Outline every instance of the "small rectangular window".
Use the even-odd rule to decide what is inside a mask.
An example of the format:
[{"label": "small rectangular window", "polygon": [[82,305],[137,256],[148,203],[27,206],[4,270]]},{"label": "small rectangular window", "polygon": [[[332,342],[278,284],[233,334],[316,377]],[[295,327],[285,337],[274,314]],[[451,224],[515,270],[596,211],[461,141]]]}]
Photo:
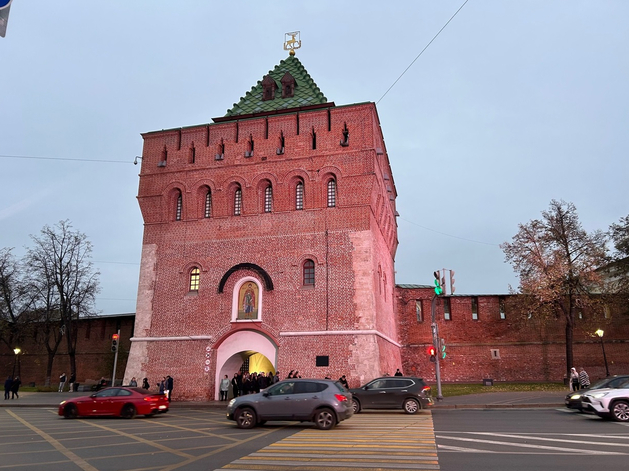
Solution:
[{"label": "small rectangular window", "polygon": [[611,310],[610,306],[606,304],[603,308],[604,312],[604,318],[607,319],[611,318]]},{"label": "small rectangular window", "polygon": [[500,359],[500,353],[499,349],[492,349],[490,350],[491,354],[491,359],[494,360]]},{"label": "small rectangular window", "polygon": [[504,298],[500,298],[499,301],[499,316],[500,320],[505,320],[506,318],[505,300]]},{"label": "small rectangular window", "polygon": [[471,302],[472,319],[474,320],[478,320],[478,298],[476,297],[472,297]]},{"label": "small rectangular window", "polygon": [[417,322],[423,322],[422,302],[421,300],[416,300],[415,303],[415,310],[416,312]]},{"label": "small rectangular window", "polygon": [[319,367],[325,367],[329,366],[329,356],[325,355],[327,356],[316,356],[316,366]]},{"label": "small rectangular window", "polygon": [[444,316],[444,320],[448,320],[447,321],[451,320],[450,302],[450,298],[444,298],[443,300]]}]

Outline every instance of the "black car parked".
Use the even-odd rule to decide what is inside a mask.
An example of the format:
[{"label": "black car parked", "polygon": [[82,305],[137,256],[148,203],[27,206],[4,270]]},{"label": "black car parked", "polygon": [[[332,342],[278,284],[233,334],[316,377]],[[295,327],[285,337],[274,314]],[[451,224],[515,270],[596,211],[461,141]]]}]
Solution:
[{"label": "black car parked", "polygon": [[354,412],[357,413],[364,409],[402,409],[409,414],[413,414],[434,404],[433,398],[431,396],[431,388],[424,382],[422,378],[412,377],[395,376],[391,377],[388,376],[374,379],[360,388],[351,389],[353,406]]},{"label": "black car parked", "polygon": [[629,375],[616,375],[618,376],[613,376],[603,379],[592,385],[589,388],[571,392],[565,397],[565,404],[567,408],[576,409],[582,412],[585,411],[593,411],[590,405],[582,402],[582,396],[589,391],[606,388],[615,388],[629,387]]}]

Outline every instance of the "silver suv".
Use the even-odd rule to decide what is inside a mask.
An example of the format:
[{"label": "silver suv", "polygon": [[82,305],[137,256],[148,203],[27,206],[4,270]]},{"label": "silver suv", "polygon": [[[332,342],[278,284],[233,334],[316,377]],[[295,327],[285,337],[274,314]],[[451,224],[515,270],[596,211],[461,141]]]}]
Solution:
[{"label": "silver suv", "polygon": [[235,398],[230,401],[227,408],[227,418],[235,421],[239,428],[247,429],[263,424],[269,420],[284,421],[288,420],[311,421],[320,429],[330,429],[340,422],[349,418],[353,415],[352,396],[340,383],[330,380],[306,379],[287,379],[272,385],[259,393],[246,395]]}]

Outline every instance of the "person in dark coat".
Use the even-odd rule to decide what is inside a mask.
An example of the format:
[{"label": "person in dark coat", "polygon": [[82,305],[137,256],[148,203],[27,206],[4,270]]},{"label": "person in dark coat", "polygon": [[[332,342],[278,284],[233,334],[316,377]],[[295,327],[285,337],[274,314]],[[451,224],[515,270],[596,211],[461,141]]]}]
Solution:
[{"label": "person in dark coat", "polygon": [[403,376],[402,372],[398,369],[400,368],[398,368],[395,373],[394,376]]},{"label": "person in dark coat", "polygon": [[241,389],[241,385],[239,386],[240,379],[238,373],[234,373],[234,375],[231,381],[231,382],[233,397],[238,397],[240,389]]},{"label": "person in dark coat", "polygon": [[19,376],[16,376],[12,383],[11,387],[11,391],[12,395],[11,399],[18,398],[19,400],[19,396],[18,391],[21,384],[21,380],[20,380]]},{"label": "person in dark coat", "polygon": [[168,374],[166,381],[166,388],[168,391],[167,398],[168,396],[168,400],[170,403],[171,399],[173,386],[173,378],[169,375]]},{"label": "person in dark coat", "polygon": [[146,378],[143,378],[142,388],[146,390],[150,389],[150,384],[149,386],[148,378],[144,377]]},{"label": "person in dark coat", "polygon": [[10,393],[13,380],[11,376],[8,376],[4,383],[5,395],[4,399],[6,400],[9,399],[9,393]]},{"label": "person in dark coat", "polygon": [[346,377],[346,375],[342,375],[339,379],[338,381],[347,389],[349,389],[349,386]]}]

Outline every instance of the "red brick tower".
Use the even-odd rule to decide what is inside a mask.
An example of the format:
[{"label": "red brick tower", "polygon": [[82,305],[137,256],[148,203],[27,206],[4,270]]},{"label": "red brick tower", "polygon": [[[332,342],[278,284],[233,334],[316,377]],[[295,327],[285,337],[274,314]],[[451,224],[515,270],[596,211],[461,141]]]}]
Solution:
[{"label": "red brick tower", "polygon": [[352,385],[401,367],[394,299],[394,258],[397,246],[396,192],[374,102],[342,106],[327,101],[295,55],[283,60],[247,93],[224,117],[214,119],[213,123],[142,134],[144,139],[138,198],[145,223],[135,329],[125,377],[148,377],[151,384],[168,374],[174,377],[173,399],[215,399],[219,379],[248,365],[249,371],[279,371],[282,378],[295,369],[303,377],[348,376]]}]

